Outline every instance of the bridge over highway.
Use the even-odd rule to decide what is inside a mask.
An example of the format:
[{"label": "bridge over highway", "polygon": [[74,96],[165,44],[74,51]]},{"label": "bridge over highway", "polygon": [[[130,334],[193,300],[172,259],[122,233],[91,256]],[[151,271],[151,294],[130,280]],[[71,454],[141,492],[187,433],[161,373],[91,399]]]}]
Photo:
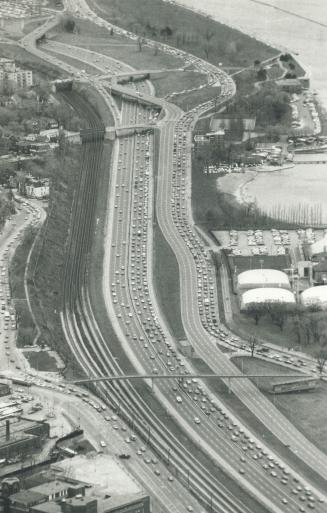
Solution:
[{"label": "bridge over highway", "polygon": [[77,385],[89,383],[95,383],[105,381],[124,381],[134,379],[140,380],[147,379],[153,380],[157,379],[178,379],[182,380],[189,379],[229,379],[227,380],[236,379],[267,378],[290,379],[308,378],[313,377],[308,374],[304,375],[303,373],[299,374],[235,374],[237,375],[231,374],[181,374],[176,373],[174,374],[139,374],[107,376],[90,377],[66,382],[69,384],[73,384]]}]

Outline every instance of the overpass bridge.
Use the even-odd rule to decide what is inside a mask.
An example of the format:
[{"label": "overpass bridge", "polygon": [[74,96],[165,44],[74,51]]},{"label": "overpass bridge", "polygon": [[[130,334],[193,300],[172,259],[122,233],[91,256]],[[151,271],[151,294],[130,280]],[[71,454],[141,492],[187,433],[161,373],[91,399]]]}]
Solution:
[{"label": "overpass bridge", "polygon": [[119,72],[113,75],[112,71],[96,77],[101,80],[103,79],[107,79],[114,78],[118,83],[126,81],[132,81],[148,79],[160,76],[160,75],[172,72],[183,71],[187,70],[183,68],[179,68],[173,69],[152,69],[134,70],[123,72]]},{"label": "overpass bridge", "polygon": [[144,133],[155,130],[155,124],[135,124],[133,125],[116,126],[110,127],[106,127],[105,134],[105,139],[113,140],[117,137],[123,137],[123,136],[139,134]]},{"label": "overpass bridge", "polygon": [[185,380],[200,379],[216,379],[227,380],[228,384],[228,391],[231,392],[232,379],[238,380],[247,379],[274,378],[289,380],[294,379],[306,379],[310,378],[319,379],[315,376],[303,373],[293,374],[235,374],[189,374],[173,373],[175,374],[139,374],[123,375],[103,376],[91,377],[70,381],[65,383],[74,385],[95,384],[101,382],[112,382],[134,380],[149,380],[151,383],[151,388],[153,389],[155,380],[166,379],[170,380],[172,379],[176,379],[181,382]]}]

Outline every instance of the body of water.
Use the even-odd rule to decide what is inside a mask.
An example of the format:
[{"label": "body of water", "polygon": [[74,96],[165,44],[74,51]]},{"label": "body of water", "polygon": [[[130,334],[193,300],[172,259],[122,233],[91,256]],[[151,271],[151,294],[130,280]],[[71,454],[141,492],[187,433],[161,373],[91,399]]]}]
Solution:
[{"label": "body of water", "polygon": [[195,10],[199,10],[211,16],[216,20],[239,29],[244,32],[270,44],[283,51],[288,50],[297,54],[300,61],[309,72],[311,76],[313,88],[317,90],[320,98],[327,110],[327,68],[326,64],[327,46],[327,0],[209,0],[200,1],[196,0],[178,0],[178,3]]},{"label": "body of water", "polygon": [[246,186],[246,191],[247,199],[256,200],[258,207],[267,212],[270,213],[278,206],[288,209],[296,209],[302,207],[311,209],[312,207],[321,212],[322,221],[327,224],[327,204],[326,200],[327,186],[327,164],[298,164],[294,168],[268,173],[259,173],[253,181],[249,182]]}]

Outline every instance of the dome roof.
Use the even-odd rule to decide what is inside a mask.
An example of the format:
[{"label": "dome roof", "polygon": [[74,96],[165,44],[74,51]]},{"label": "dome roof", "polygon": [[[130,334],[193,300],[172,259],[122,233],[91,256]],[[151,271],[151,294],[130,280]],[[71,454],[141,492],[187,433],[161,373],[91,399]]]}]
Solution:
[{"label": "dome roof", "polygon": [[301,295],[301,301],[305,306],[309,306],[316,305],[327,308],[327,285],[320,285],[322,286],[311,287],[303,291]]},{"label": "dome roof", "polygon": [[255,269],[251,270],[245,271],[239,274],[237,278],[238,286],[241,289],[249,288],[270,287],[279,287],[289,289],[290,285],[288,277],[284,272],[278,270],[272,269]]},{"label": "dome roof", "polygon": [[288,290],[281,288],[268,288],[263,288],[250,289],[242,294],[241,303],[241,310],[246,309],[248,304],[259,303],[259,304],[266,303],[276,303],[295,304],[295,298],[293,293]]}]

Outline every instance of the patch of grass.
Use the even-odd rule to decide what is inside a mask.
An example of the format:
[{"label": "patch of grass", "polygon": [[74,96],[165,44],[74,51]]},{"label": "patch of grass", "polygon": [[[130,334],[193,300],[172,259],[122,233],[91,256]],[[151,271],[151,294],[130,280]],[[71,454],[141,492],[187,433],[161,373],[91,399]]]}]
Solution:
[{"label": "patch of grass", "polygon": [[267,68],[267,78],[270,80],[275,80],[280,78],[283,76],[284,72],[280,65],[275,63],[276,64],[274,64]]},{"label": "patch of grass", "polygon": [[17,337],[17,347],[23,347],[27,345],[32,345],[36,335],[36,330],[35,325],[31,316],[29,308],[26,300],[15,300],[15,306],[17,317],[17,324],[18,328]]},{"label": "patch of grass", "polygon": [[252,64],[255,59],[262,61],[277,54],[276,50],[236,30],[217,22],[206,16],[199,14],[180,6],[170,4],[161,0],[138,0],[137,7],[137,12],[135,12],[135,0],[89,0],[90,5],[104,18],[115,24],[131,31],[141,36],[145,36],[155,40],[164,42],[203,58],[214,64],[221,62],[226,66],[231,65],[239,65],[246,66]]},{"label": "patch of grass", "polygon": [[173,335],[177,340],[186,338],[181,318],[180,299],[180,288],[178,264],[175,255],[163,235],[157,224],[154,228],[154,284],[158,301]]},{"label": "patch of grass", "polygon": [[60,60],[80,70],[81,69],[85,69],[86,73],[87,73],[91,75],[95,75],[99,74],[99,69],[77,59],[72,58],[69,56],[57,53],[47,49],[48,48],[44,47],[43,51],[48,54],[56,57]]},{"label": "patch of grass", "polygon": [[195,158],[193,158],[192,163],[192,208],[193,218],[196,224],[198,224],[209,230],[214,230],[217,223],[221,218],[221,210],[218,203],[217,187],[216,183],[218,178],[214,175],[207,175],[203,173],[203,164]]},{"label": "patch of grass", "polygon": [[[318,447],[325,452],[327,452],[327,384],[321,381],[316,390],[303,392],[296,392],[274,395],[266,394],[268,397],[294,425]],[[260,359],[248,357],[236,357],[231,360],[246,374],[260,374],[262,373],[281,374],[296,373],[279,365],[264,361]],[[260,378],[259,386],[263,391],[267,391],[269,387],[269,383],[273,381],[281,381],[277,378],[270,379],[266,378]]]},{"label": "patch of grass", "polygon": [[[304,377],[308,376],[299,370],[294,370],[284,366],[255,357],[245,356],[233,357],[231,359],[239,369],[241,369],[244,374],[262,374],[263,376],[266,374],[286,375],[303,374]],[[281,381],[280,377],[273,378],[261,377],[259,378],[250,378],[258,388],[268,393],[272,384]]]},{"label": "patch of grass", "polygon": [[[197,72],[191,71],[176,71],[172,72],[163,73],[157,76],[151,77],[151,81],[155,88],[156,96],[161,97],[174,92],[177,92],[193,88],[198,87],[203,84],[207,84],[207,79],[206,75]],[[174,100],[174,97],[171,99]]]},{"label": "patch of grass", "polygon": [[31,32],[41,25],[43,24],[46,18],[44,18],[44,20],[36,19],[38,20],[32,20],[34,19],[25,22],[24,24],[23,33],[26,34],[30,33]]},{"label": "patch of grass", "polygon": [[53,372],[58,371],[57,366],[55,358],[49,355],[48,351],[44,351],[24,351],[24,355],[27,359],[32,367],[38,371]]},{"label": "patch of grass", "polygon": [[163,69],[175,69],[180,68],[185,64],[181,59],[154,49],[144,45],[140,52],[137,42],[125,37],[115,35],[110,37],[110,31],[102,27],[89,23],[77,33],[72,34],[65,32],[61,32],[51,39],[60,41],[64,43],[89,49],[116,59],[126,63],[136,69],[152,70]]},{"label": "patch of grass", "polygon": [[207,86],[207,87],[187,93],[179,95],[172,97],[171,101],[186,111],[206,101],[212,100],[218,96],[220,92],[220,88],[216,87]]},{"label": "patch of grass", "polygon": [[[157,221],[156,213],[154,216],[153,233],[154,240],[153,241],[153,271],[154,285],[159,304],[162,312],[174,337],[178,340],[186,338],[181,316],[180,293],[180,281],[178,263],[175,254],[164,237]],[[158,133],[155,133],[154,177],[154,196],[156,199],[157,190],[159,147],[160,142]]]}]

